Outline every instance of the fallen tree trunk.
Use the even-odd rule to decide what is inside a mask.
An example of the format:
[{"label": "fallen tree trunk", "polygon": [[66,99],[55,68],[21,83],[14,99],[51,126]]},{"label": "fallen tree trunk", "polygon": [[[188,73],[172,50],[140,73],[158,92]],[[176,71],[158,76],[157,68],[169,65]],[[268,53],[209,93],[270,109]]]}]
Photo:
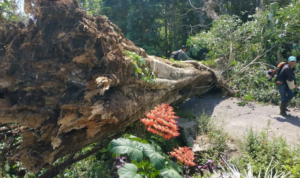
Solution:
[{"label": "fallen tree trunk", "polygon": [[[187,98],[196,94],[202,94],[214,86],[222,88],[231,94],[235,94],[218,79],[214,71],[195,61],[188,61],[184,63],[176,63],[153,56],[148,56],[143,49],[137,47],[122,34],[120,29],[103,16],[95,18],[76,8],[72,1],[57,2],[41,2],[38,6],[36,15],[37,23],[31,20],[27,27],[20,23],[16,25],[10,24],[0,27],[0,61],[1,68],[0,91],[0,125],[14,123],[28,129],[20,129],[12,135],[21,133],[23,140],[19,145],[10,144],[12,149],[2,150],[2,156],[8,158],[22,162],[22,166],[31,171],[35,172],[48,167],[56,160],[70,153],[74,153],[91,144],[102,140],[111,135],[120,131],[144,115],[145,111],[149,110],[157,104],[182,102]],[[134,69],[131,58],[124,56],[124,50],[135,52],[146,59],[146,64],[157,77],[152,84],[145,82],[134,76]]]}]

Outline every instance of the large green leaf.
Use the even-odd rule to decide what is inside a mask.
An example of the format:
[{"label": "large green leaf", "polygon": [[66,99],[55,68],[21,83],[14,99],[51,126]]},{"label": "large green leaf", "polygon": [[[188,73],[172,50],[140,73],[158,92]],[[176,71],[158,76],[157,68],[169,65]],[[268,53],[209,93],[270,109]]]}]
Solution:
[{"label": "large green leaf", "polygon": [[113,153],[118,154],[127,154],[131,160],[137,160],[139,163],[143,158],[143,145],[140,143],[135,141],[131,141],[130,139],[119,138],[111,141],[108,147],[108,150]]},{"label": "large green leaf", "polygon": [[136,141],[142,143],[146,143],[147,144],[148,143],[147,140],[146,140],[142,138],[140,138],[130,134],[125,134],[125,137],[133,141]]},{"label": "large green leaf", "polygon": [[36,177],[33,173],[29,173],[28,176],[28,178],[36,178]]},{"label": "large green leaf", "polygon": [[120,178],[143,178],[143,176],[137,173],[138,169],[135,165],[130,163],[126,163],[125,165],[120,168],[117,172]]},{"label": "large green leaf", "polygon": [[167,164],[169,168],[171,168],[180,173],[183,173],[182,166],[179,166],[176,162],[169,160],[168,160]]},{"label": "large green leaf", "polygon": [[[162,156],[160,152],[159,153],[160,149],[157,145],[157,147],[159,148],[155,150],[150,144],[143,144],[143,149],[144,147],[143,151],[144,155],[147,155],[145,156],[149,157],[151,163],[156,169],[160,169],[164,165],[165,157]],[[159,151],[155,151],[157,150]]]},{"label": "large green leaf", "polygon": [[163,177],[164,178],[183,178],[183,176],[182,176],[175,170],[171,168],[167,168],[160,170],[161,174]]}]

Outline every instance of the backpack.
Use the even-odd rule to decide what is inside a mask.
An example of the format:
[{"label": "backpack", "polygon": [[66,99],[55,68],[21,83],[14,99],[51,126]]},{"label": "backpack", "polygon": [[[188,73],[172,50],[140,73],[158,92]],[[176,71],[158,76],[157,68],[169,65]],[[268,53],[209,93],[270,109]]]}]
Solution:
[{"label": "backpack", "polygon": [[284,65],[284,64],[288,64],[286,62],[282,62],[278,64],[277,68],[280,70],[281,70]]},{"label": "backpack", "polygon": [[178,56],[180,52],[180,50],[176,51],[173,51],[171,54],[170,58],[173,58],[174,60],[178,60]]},{"label": "backpack", "polygon": [[284,65],[288,63],[285,62],[280,62],[282,63],[279,63],[277,67],[278,69],[277,76],[275,81],[277,81],[277,77],[278,77]]}]

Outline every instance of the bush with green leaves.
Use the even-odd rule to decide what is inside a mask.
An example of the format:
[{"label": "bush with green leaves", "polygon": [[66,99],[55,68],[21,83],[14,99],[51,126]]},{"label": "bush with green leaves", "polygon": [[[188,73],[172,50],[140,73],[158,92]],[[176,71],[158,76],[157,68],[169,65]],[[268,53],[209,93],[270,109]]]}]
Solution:
[{"label": "bush with green leaves", "polygon": [[155,78],[156,80],[156,75],[151,71],[149,69],[146,65],[146,59],[140,56],[136,53],[135,52],[125,51],[125,55],[131,59],[135,70],[134,73],[134,74],[136,77],[140,77],[143,81],[151,84],[151,82],[152,84]]},{"label": "bush with green leaves", "polygon": [[222,127],[213,120],[208,114],[203,111],[203,113],[198,117],[197,118],[199,124],[199,128],[198,133],[202,135],[207,135],[209,139],[210,149],[204,152],[200,152],[198,156],[198,162],[201,164],[205,164],[208,160],[212,159],[213,160],[220,160],[221,158],[221,153],[223,153],[227,148],[227,142],[228,138],[229,138],[227,133],[225,133],[223,127]]},{"label": "bush with green leaves", "polygon": [[96,159],[95,156],[91,156],[83,160],[79,161],[74,164],[69,168],[59,175],[58,174],[57,178],[71,177],[69,178],[77,177],[88,178],[92,177],[99,178],[110,178],[111,168],[111,164],[109,161],[99,160]]},{"label": "bush with green leaves", "polygon": [[[271,68],[275,69],[279,62],[286,61],[288,56],[293,55],[300,56],[300,32],[298,28],[300,25],[300,21],[295,19],[299,18],[300,0],[294,0],[292,4],[280,9],[277,3],[271,3],[269,9],[265,10],[258,10],[248,18],[253,19],[244,23],[236,16],[225,15],[214,21],[212,26],[209,31],[204,31],[195,36],[190,37],[187,44],[192,47],[192,51],[196,54],[199,50],[205,48],[209,50],[205,63],[211,64],[215,64],[214,66],[220,73],[230,84],[232,88],[239,90],[238,96],[243,98],[252,100],[252,98],[259,101],[267,102],[278,103],[279,99],[279,94],[273,91],[278,89],[274,82],[267,82],[262,71]],[[215,63],[216,58],[220,62]],[[292,102],[293,105],[300,102]]]},{"label": "bush with green leaves", "polygon": [[[75,177],[86,178],[109,178],[111,177],[113,161],[111,154],[107,154],[107,149],[101,149],[97,153],[79,161],[73,164],[66,169],[55,177],[60,178],[67,178],[65,177],[71,178]],[[0,169],[0,177],[13,178],[17,178],[20,170],[24,170],[25,171],[20,162],[12,163],[14,162],[9,162],[4,166],[4,170]],[[25,172],[24,178],[36,178],[44,174],[48,169],[43,169],[37,173]],[[84,154],[93,149],[96,144],[92,144],[74,155],[77,156]],[[69,155],[64,157],[57,160],[53,165],[57,165],[64,162],[68,159]],[[1,148],[1,143],[0,146]]]},{"label": "bush with green leaves", "polygon": [[[266,73],[264,73],[268,70],[268,66],[264,63],[260,63],[260,64],[252,67],[247,71],[248,73],[242,76],[234,78],[231,82],[229,82],[230,87],[234,88],[234,89],[238,90],[237,95],[237,97],[239,97],[243,99],[243,100],[247,102],[254,101],[254,100],[260,102],[278,104],[280,103],[280,95],[278,91],[278,86],[277,86],[275,81],[275,77],[270,81],[267,80]],[[293,100],[290,103],[291,106],[300,106],[300,91],[297,89],[293,89],[295,96]],[[296,71],[300,71],[300,67],[297,63],[296,67]],[[240,69],[239,62],[236,66],[236,70]],[[300,81],[300,80],[298,78],[297,80],[298,85]],[[274,65],[273,70],[275,67]]]},{"label": "bush with green leaves", "polygon": [[[244,101],[248,101],[246,102],[257,100],[255,101],[264,102],[270,102],[274,104],[278,104],[280,100],[280,96],[275,82],[275,78],[274,77],[272,81],[268,81],[266,75],[265,71],[267,71],[268,67],[263,64],[259,64],[261,65],[254,66],[249,69],[245,75],[234,78],[231,82],[229,82],[230,87],[234,88],[234,89],[238,90],[237,97],[241,97]],[[240,67],[240,65],[239,62],[235,67],[237,71]]]},{"label": "bush with green leaves", "polygon": [[[60,175],[56,176],[58,178],[63,178],[67,177],[74,178],[72,177],[91,178],[91,177],[98,178],[108,178],[112,177],[110,176],[112,168],[111,168],[113,164],[112,158],[110,154],[107,154],[107,150],[106,149],[102,149],[97,153],[73,164],[62,172]],[[91,149],[91,147],[88,147],[84,149]]]},{"label": "bush with green leaves", "polygon": [[[27,17],[28,19],[28,15],[24,14],[22,9],[18,9],[18,2],[13,0],[2,0],[4,1],[0,1],[0,23],[7,22],[18,22],[26,19]],[[0,28],[2,27],[1,25]]]},{"label": "bush with green leaves", "polygon": [[128,134],[125,138],[120,138],[112,140],[107,149],[112,153],[116,155],[125,155],[132,163],[127,163],[123,166],[117,171],[120,178],[133,177],[139,178],[140,177],[154,177],[160,175],[165,178],[172,177],[177,178],[181,178],[180,172],[183,172],[178,165],[170,160],[169,159],[168,155],[164,154],[159,146],[155,142],[149,143],[145,140]]},{"label": "bush with green leaves", "polygon": [[250,129],[248,134],[246,138],[246,142],[241,144],[241,154],[238,158],[232,159],[232,162],[237,165],[238,169],[241,170],[247,169],[248,165],[250,164],[252,168],[254,176],[258,176],[259,173],[264,176],[269,166],[269,169],[273,168],[273,176],[277,170],[278,173],[286,173],[284,174],[290,173],[289,178],[296,178],[300,177],[300,146],[297,147],[293,150],[287,145],[285,140],[281,138],[277,138],[269,139],[269,127],[259,134]]},{"label": "bush with green leaves", "polygon": [[284,8],[279,8],[276,2],[271,4],[269,10],[257,10],[254,15],[248,16],[253,19],[242,24],[242,22],[239,17],[224,15],[219,19],[214,21],[212,26],[209,31],[204,31],[195,36],[190,37],[187,44],[192,47],[193,52],[197,53],[200,49],[205,48],[210,49],[207,58],[212,60],[223,57],[227,62],[228,66],[234,66],[237,61],[244,63],[245,66],[256,57],[268,50],[272,49],[261,61],[267,62],[275,65],[278,60],[282,60],[282,56],[280,53],[284,51],[284,47],[291,45],[289,55],[300,55],[299,44],[300,32],[297,30],[300,22],[296,20],[299,16],[300,0],[294,0],[292,4]]}]

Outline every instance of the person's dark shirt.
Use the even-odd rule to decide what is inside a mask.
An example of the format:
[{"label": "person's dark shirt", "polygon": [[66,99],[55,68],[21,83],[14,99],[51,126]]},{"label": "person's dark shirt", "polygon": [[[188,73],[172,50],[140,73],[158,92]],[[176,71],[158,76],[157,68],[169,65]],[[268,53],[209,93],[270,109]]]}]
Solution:
[{"label": "person's dark shirt", "polygon": [[184,51],[180,50],[179,49],[178,60],[185,60],[190,59],[186,54]]},{"label": "person's dark shirt", "polygon": [[292,68],[290,68],[289,64],[285,64],[282,69],[277,78],[276,81],[279,81],[283,83],[284,84],[286,84],[286,80],[291,81],[293,81],[294,79],[296,85],[295,70],[295,66],[292,70]]}]

